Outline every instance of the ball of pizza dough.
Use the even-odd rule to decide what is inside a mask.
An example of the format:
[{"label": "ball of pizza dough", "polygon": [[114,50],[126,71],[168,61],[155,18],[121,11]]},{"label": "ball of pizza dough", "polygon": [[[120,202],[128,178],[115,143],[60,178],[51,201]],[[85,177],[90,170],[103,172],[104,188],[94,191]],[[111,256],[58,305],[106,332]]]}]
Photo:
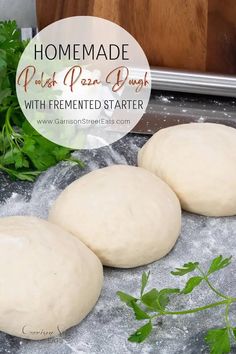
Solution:
[{"label": "ball of pizza dough", "polygon": [[75,235],[97,254],[104,265],[125,268],[140,266],[154,261],[164,256],[172,249],[180,233],[181,221],[181,210],[179,202],[175,194],[166,184],[153,174],[141,168],[131,166],[117,165],[93,171],[77,180],[67,187],[60,195],[52,207],[49,216],[49,220],[61,226]]},{"label": "ball of pizza dough", "polygon": [[169,185],[175,192],[179,198],[183,209],[196,213],[209,216],[227,216],[236,214],[236,129],[224,125],[211,123],[189,123],[175,126],[163,129],[154,134],[150,140],[143,146],[138,155],[138,165],[154,173]]},{"label": "ball of pizza dough", "polygon": [[94,253],[75,237],[58,226],[34,217],[16,216],[0,218],[0,330],[9,334],[24,338],[38,340],[58,335],[63,331],[77,324],[91,311],[99,296],[103,281],[103,272],[101,263]]}]

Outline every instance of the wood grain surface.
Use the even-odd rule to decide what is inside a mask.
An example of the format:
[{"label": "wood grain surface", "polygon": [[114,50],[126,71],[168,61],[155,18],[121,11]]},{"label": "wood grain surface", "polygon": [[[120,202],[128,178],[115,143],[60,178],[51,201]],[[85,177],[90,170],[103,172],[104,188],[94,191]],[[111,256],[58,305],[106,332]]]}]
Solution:
[{"label": "wood grain surface", "polygon": [[206,69],[210,71],[226,73],[231,74],[236,74],[236,0],[209,0],[208,27],[207,49],[207,54]]},{"label": "wood grain surface", "polygon": [[236,74],[236,0],[37,0],[37,12],[38,24],[40,29],[57,20],[62,18],[79,15],[91,15],[106,18],[122,26],[136,38],[144,50],[149,60],[149,65],[201,71]]}]

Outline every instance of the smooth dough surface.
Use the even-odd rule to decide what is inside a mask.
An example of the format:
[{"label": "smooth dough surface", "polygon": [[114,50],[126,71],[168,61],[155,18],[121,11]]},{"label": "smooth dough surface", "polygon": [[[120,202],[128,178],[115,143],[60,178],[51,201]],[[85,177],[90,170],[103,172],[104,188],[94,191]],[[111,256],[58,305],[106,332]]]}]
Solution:
[{"label": "smooth dough surface", "polygon": [[58,224],[77,236],[90,248],[96,253],[104,265],[126,268],[143,265],[155,261],[167,254],[174,245],[179,235],[181,224],[181,211],[178,199],[172,190],[162,181],[153,174],[141,168],[123,165],[115,165],[94,171],[82,177],[70,185],[63,191],[54,204],[49,214],[49,220]]},{"label": "smooth dough surface", "polygon": [[0,330],[19,337],[37,340],[59,335],[64,330],[79,323],[89,312],[95,304],[99,296],[103,280],[103,272],[101,262],[88,248],[75,237],[57,226],[48,222],[34,217],[17,216],[0,218]]},{"label": "smooth dough surface", "polygon": [[228,216],[236,214],[236,129],[219,124],[209,123],[191,123],[171,127],[163,129],[156,133],[143,147],[140,151],[138,157],[138,165],[153,172],[169,185],[175,192],[179,198],[182,206],[185,210],[196,213],[209,216]]}]

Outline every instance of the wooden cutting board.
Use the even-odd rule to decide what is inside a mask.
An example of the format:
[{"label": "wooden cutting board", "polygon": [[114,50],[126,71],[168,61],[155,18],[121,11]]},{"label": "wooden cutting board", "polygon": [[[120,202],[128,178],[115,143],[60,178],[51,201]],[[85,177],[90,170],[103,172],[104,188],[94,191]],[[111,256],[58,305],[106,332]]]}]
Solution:
[{"label": "wooden cutting board", "polygon": [[236,74],[236,0],[37,0],[37,11],[38,25],[40,29],[57,20],[62,18],[79,15],[91,15],[106,18],[120,25],[130,32],[138,41],[144,50],[149,60],[150,65],[165,67],[231,74]]}]

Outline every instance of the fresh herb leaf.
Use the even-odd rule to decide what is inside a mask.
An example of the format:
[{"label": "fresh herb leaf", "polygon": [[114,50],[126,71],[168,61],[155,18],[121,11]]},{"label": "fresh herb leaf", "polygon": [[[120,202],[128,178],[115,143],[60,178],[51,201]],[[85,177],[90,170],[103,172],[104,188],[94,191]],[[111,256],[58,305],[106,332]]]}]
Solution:
[{"label": "fresh herb leaf", "polygon": [[169,302],[169,297],[171,294],[175,294],[180,293],[180,290],[176,288],[166,288],[159,291],[155,288],[144,294],[141,298],[141,302],[146,306],[155,311],[158,311],[162,312],[168,304]]},{"label": "fresh herb leaf", "polygon": [[235,339],[236,339],[236,327],[232,327],[232,331]]},{"label": "fresh herb leaf", "polygon": [[0,164],[0,169],[4,171],[10,175],[13,179],[18,179],[33,182],[37,176],[42,172],[38,171],[28,171],[22,172],[8,168],[7,168]]},{"label": "fresh herb leaf", "polygon": [[187,282],[184,288],[181,293],[186,294],[188,294],[192,292],[194,288],[195,288],[202,282],[203,278],[200,276],[196,276],[191,278],[187,281]]},{"label": "fresh herb leaf", "polygon": [[17,99],[15,82],[18,63],[23,52],[28,42],[20,40],[20,32],[15,21],[0,21],[0,170],[9,174],[12,178],[17,179],[32,181],[43,171],[56,164],[60,161],[71,161],[78,164],[83,168],[83,164],[78,160],[70,156],[72,150],[55,144],[41,136],[28,122],[25,118]]},{"label": "fresh herb leaf", "polygon": [[121,301],[125,303],[127,306],[132,307],[132,302],[134,302],[138,300],[134,297],[121,291],[118,291],[117,294]]},{"label": "fresh herb leaf", "polygon": [[209,275],[224,268],[228,266],[231,262],[232,257],[227,258],[223,258],[222,254],[214,259],[213,260],[208,271],[207,275]]},{"label": "fresh herb leaf", "polygon": [[16,170],[17,169],[25,167],[29,167],[29,162],[18,148],[12,148],[12,149],[7,151],[5,154],[0,157],[0,162],[5,165],[15,165]]},{"label": "fresh herb leaf", "polygon": [[229,332],[227,328],[224,328],[220,329],[212,329],[208,331],[206,336],[205,339],[209,346],[210,350],[210,354],[222,354],[229,353],[231,348],[230,343]]},{"label": "fresh herb leaf", "polygon": [[139,320],[150,319],[150,317],[146,312],[142,310],[140,306],[134,301],[131,301],[131,307],[133,308],[135,316],[136,319]]},{"label": "fresh herb leaf", "polygon": [[[183,315],[192,314],[221,306],[225,308],[224,319],[226,326],[225,328],[213,329],[208,331],[205,339],[209,346],[211,354],[224,354],[230,352],[230,338],[236,342],[236,327],[231,326],[230,322],[229,311],[231,304],[236,303],[236,297],[227,296],[220,291],[218,291],[208,279],[208,275],[227,266],[231,262],[231,257],[225,258],[218,256],[212,261],[207,274],[204,273],[198,262],[191,262],[184,264],[182,268],[177,268],[174,275],[181,276],[196,270],[202,275],[200,276],[195,276],[190,278],[182,291],[176,288],[166,288],[159,290],[154,288],[144,294],[145,288],[148,282],[149,274],[143,274],[141,282],[140,298],[135,298],[130,295],[119,292],[118,293],[122,301],[128,304],[133,310],[137,320],[142,320],[149,319],[149,322],[139,329],[129,337],[129,341],[139,343],[145,340],[152,330],[152,322],[160,317],[174,315]],[[197,307],[191,307],[190,309],[174,310],[169,311],[168,306],[170,299],[170,295],[181,294],[188,294],[192,291],[205,280],[207,287],[221,298],[221,301],[217,301],[209,304],[201,304]]]},{"label": "fresh herb leaf", "polygon": [[129,341],[132,342],[140,343],[144,341],[150,334],[152,330],[152,324],[150,320],[148,323],[141,327],[128,338]]},{"label": "fresh herb leaf", "polygon": [[159,310],[160,307],[157,301],[158,301],[158,299],[159,293],[157,289],[153,288],[153,289],[149,291],[143,295],[142,294],[141,300],[143,304],[154,310]]},{"label": "fresh herb leaf", "polygon": [[148,273],[144,272],[142,274],[141,286],[141,290],[140,292],[141,296],[142,296],[145,289],[147,285],[149,278],[150,274],[150,270]]},{"label": "fresh herb leaf", "polygon": [[159,291],[158,299],[161,309],[165,309],[168,304],[169,304],[170,298],[169,296],[172,294],[178,294],[180,293],[180,289],[176,288],[166,288]]},{"label": "fresh herb leaf", "polygon": [[176,270],[171,272],[172,275],[178,276],[182,276],[188,273],[192,272],[196,269],[199,264],[198,262],[189,262],[185,264],[184,263],[183,267],[179,268],[176,268]]}]

